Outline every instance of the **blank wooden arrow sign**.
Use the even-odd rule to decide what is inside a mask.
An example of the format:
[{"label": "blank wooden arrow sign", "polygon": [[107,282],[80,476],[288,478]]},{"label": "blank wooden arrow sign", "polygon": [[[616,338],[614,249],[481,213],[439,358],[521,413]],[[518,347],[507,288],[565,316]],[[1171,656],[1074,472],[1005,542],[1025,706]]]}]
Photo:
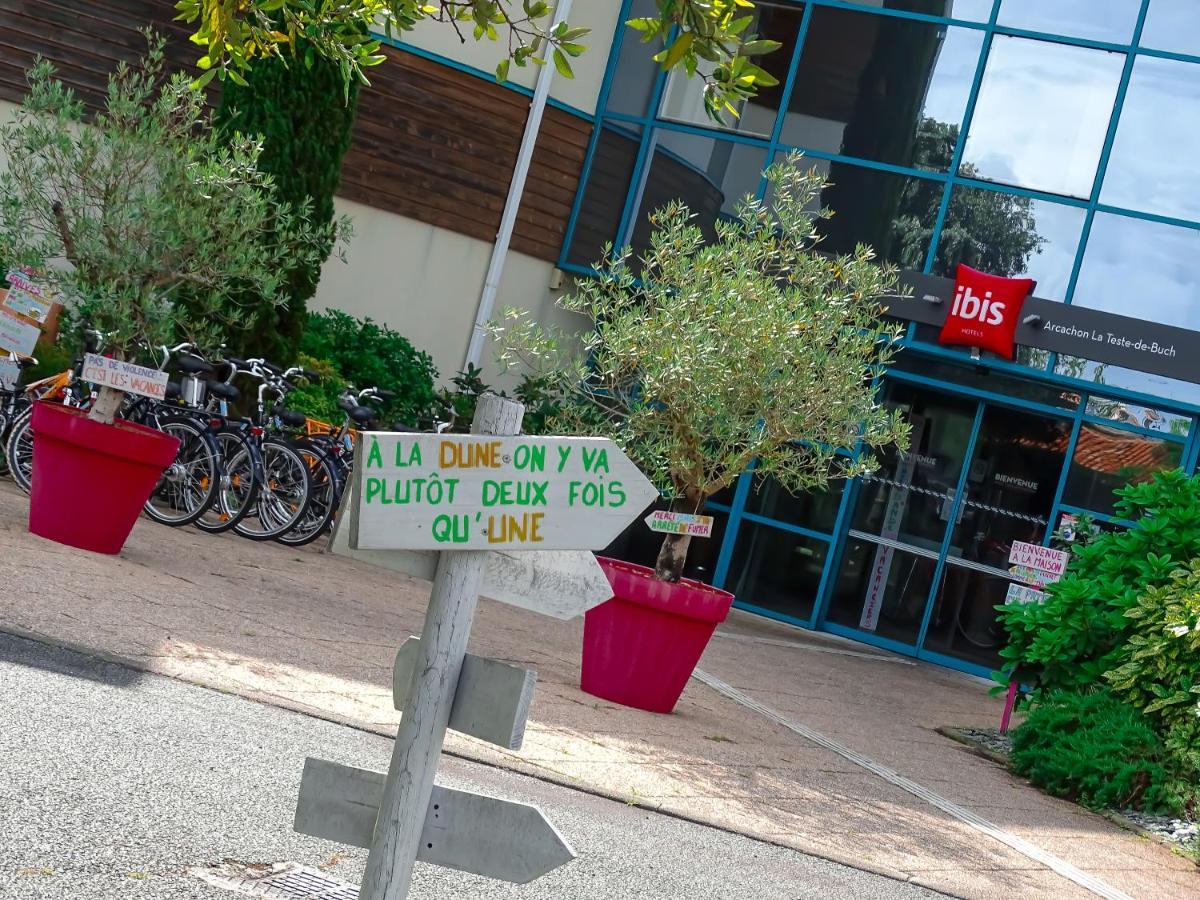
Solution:
[{"label": "blank wooden arrow sign", "polygon": [[[489,555],[480,592],[482,596],[507,604],[560,619],[571,619],[612,597],[612,592],[607,578],[591,552],[578,550],[552,550],[540,551],[500,550]],[[351,523],[355,520],[358,493],[358,467],[346,488],[329,547],[331,552],[431,581],[436,571],[438,552],[431,550],[374,550],[356,549],[350,544]]]},{"label": "blank wooden arrow sign", "polygon": [[[419,861],[514,883],[527,883],[574,859],[576,853],[537,807],[435,785],[416,857]],[[300,833],[366,849],[371,847],[385,778],[383,774],[308,757],[305,762],[293,830]]]},{"label": "blank wooden arrow sign", "polygon": [[373,433],[362,434],[356,465],[358,492],[349,545],[359,550],[566,550],[602,549],[659,496],[655,487],[611,440],[599,438]]}]

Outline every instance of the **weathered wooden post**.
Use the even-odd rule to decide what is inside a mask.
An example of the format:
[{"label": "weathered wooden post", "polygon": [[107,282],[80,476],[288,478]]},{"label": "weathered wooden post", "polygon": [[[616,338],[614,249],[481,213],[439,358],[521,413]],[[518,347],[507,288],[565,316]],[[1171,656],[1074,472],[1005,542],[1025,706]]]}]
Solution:
[{"label": "weathered wooden post", "polygon": [[360,900],[404,900],[416,860],[518,883],[528,882],[575,858],[569,845],[536,807],[435,785],[434,779],[447,728],[511,749],[520,748],[535,680],[530,670],[465,653],[481,586],[494,599],[561,619],[574,618],[612,595],[590,550],[604,547],[659,494],[612,441],[598,438],[517,437],[524,408],[512,401],[486,395],[480,399],[471,435],[367,433],[361,436],[330,550],[414,574],[435,574],[423,634],[399,647],[393,673],[394,702],[403,713],[387,775],[310,758],[305,762],[294,826],[298,832],[370,849]]},{"label": "weathered wooden post", "polygon": [[[426,614],[416,669],[420,677],[415,679],[398,730],[360,896],[361,900],[402,900],[406,897],[432,794],[434,781],[478,600],[479,591],[489,552],[465,550],[441,553]],[[479,398],[471,433],[487,435],[518,435],[525,408],[520,403],[487,393]]]}]

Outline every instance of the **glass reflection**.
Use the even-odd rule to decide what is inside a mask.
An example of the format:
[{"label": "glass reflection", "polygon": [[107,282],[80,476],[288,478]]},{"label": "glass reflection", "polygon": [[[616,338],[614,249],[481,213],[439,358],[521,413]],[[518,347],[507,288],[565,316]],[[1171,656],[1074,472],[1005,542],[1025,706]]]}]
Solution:
[{"label": "glass reflection", "polygon": [[606,242],[615,242],[626,198],[633,174],[641,138],[641,127],[609,122],[602,127],[567,256],[570,262],[588,267],[599,260]]},{"label": "glass reflection", "polygon": [[1101,397],[1090,397],[1086,407],[1087,415],[1094,416],[1183,437],[1189,434],[1192,418],[1164,410]]},{"label": "glass reflection", "polygon": [[1093,186],[1097,164],[1112,112],[1125,55],[1073,46],[999,35],[993,41],[964,153],[960,174],[1049,192],[1087,198]]},{"label": "glass reflection", "polygon": [[1200,317],[1200,231],[1106,213],[1097,213],[1093,222],[1072,302],[1078,305],[1185,328],[1193,328]]},{"label": "glass reflection", "polygon": [[997,21],[1001,25],[1052,34],[1084,38],[1115,43],[1128,44],[1131,40],[1142,0],[1048,0],[1002,0]]},{"label": "glass reflection", "polygon": [[830,532],[834,528],[845,483],[841,480],[831,483],[827,490],[808,492],[797,495],[790,493],[772,478],[756,477],[746,502],[746,511],[821,532]]},{"label": "glass reflection", "polygon": [[1115,514],[1115,490],[1127,484],[1147,482],[1156,471],[1179,467],[1184,444],[1108,426],[1091,423],[1083,423],[1071,462],[1062,500],[1064,504],[1107,515]]},{"label": "glass reflection", "polygon": [[1200,21],[1195,0],[1150,0],[1139,44],[1144,47],[1200,56]]},{"label": "glass reflection", "polygon": [[1011,580],[998,573],[986,573],[948,563],[943,572],[942,582],[937,594],[923,648],[992,669],[999,668],[1001,660],[999,653],[1006,640],[1005,630],[998,622],[996,605],[1004,605]]},{"label": "glass reflection", "polygon": [[1074,263],[1086,212],[1080,208],[984,189],[959,186],[953,193],[935,256],[933,272],[952,278],[958,264],[963,263],[986,272],[1007,277],[1031,277],[1037,279],[1036,296],[1063,301]]},{"label": "glass reflection", "polygon": [[1055,369],[1056,374],[1111,387],[1121,388],[1164,399],[1200,405],[1200,385],[1166,377],[1063,354],[1058,357]]},{"label": "glass reflection", "polygon": [[829,545],[825,542],[768,526],[746,522],[741,528],[725,589],[735,594],[739,601],[772,610],[798,620],[806,621],[811,618],[819,589]]},{"label": "glass reflection", "polygon": [[1195,164],[1200,151],[1200,65],[1142,56],[1135,61],[1100,199],[1103,203],[1185,219],[1200,220],[1200,171]]},{"label": "glass reflection", "polygon": [[982,44],[981,31],[817,6],[813,12],[797,72],[795,86],[781,127],[781,142],[795,146],[907,166],[945,170],[950,162],[948,155],[922,153],[935,138],[949,132],[956,140]]},{"label": "glass reflection", "polygon": [[634,223],[631,240],[635,255],[643,254],[649,247],[651,230],[649,215],[674,200],[684,201],[696,218],[696,223],[710,239],[715,237],[715,222],[721,217],[731,215],[744,196],[757,194],[766,158],[766,150],[749,145],[720,140],[701,135],[658,129],[655,135],[652,160]]},{"label": "glass reflection", "polygon": [[[726,130],[768,137],[772,134],[805,7],[794,4],[780,5],[759,2],[753,12],[756,21],[748,28],[760,38],[778,41],[782,46],[774,52],[756,58],[756,64],[771,74],[780,83],[759,90],[754,98],[742,104],[737,117],[727,116],[723,126]],[[704,82],[698,78],[688,78],[683,69],[675,69],[669,77],[660,109],[660,117],[710,127],[723,127],[710,119],[705,110],[703,95]]]},{"label": "glass reflection", "polygon": [[[658,49],[654,44],[641,43],[639,32],[625,27],[617,64],[614,70],[606,107],[608,111],[640,117],[647,114],[650,101],[660,67],[652,58]],[[633,0],[626,19],[641,18],[657,16],[658,12],[655,0]]]},{"label": "glass reflection", "polygon": [[937,556],[917,554],[854,537],[847,538],[842,564],[826,616],[828,621],[851,628],[863,630],[908,645],[915,645],[920,629],[937,566]]}]

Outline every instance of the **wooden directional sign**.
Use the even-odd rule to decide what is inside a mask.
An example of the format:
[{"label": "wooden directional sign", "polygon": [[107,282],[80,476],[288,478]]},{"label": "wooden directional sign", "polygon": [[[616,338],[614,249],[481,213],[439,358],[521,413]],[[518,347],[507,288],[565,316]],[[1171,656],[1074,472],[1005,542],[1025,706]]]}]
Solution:
[{"label": "wooden directional sign", "polygon": [[[592,552],[575,550],[523,551],[502,550],[489,554],[480,591],[482,596],[507,604],[560,619],[572,619],[612,597],[611,586]],[[329,546],[331,552],[428,580],[434,579],[439,552],[430,550],[361,550],[350,547],[350,534],[359,492],[358,475],[361,460],[357,460],[355,472],[345,490]]]},{"label": "wooden directional sign", "polygon": [[[417,853],[419,861],[514,883],[526,883],[576,858],[573,849],[536,807],[434,785]],[[386,775],[308,757],[305,762],[294,826],[296,832],[362,848],[371,848]]]},{"label": "wooden directional sign", "polygon": [[[451,729],[512,750],[520,749],[536,680],[536,674],[531,670],[468,653],[464,658],[447,725]],[[412,689],[417,666],[420,638],[410,637],[398,650],[393,669],[393,695],[395,708],[402,712]]]},{"label": "wooden directional sign", "polygon": [[608,545],[659,493],[612,441],[599,438],[369,433],[362,436],[356,518],[351,528],[350,545],[356,549],[525,550],[600,549]]}]

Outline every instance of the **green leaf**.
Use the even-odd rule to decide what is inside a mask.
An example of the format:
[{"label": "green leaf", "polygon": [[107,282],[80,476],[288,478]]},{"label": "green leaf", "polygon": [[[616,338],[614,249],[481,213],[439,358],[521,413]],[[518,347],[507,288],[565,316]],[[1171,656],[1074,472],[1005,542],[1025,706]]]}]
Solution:
[{"label": "green leaf", "polygon": [[564,77],[569,78],[573,78],[574,74],[568,58],[560,49],[554,48],[552,55],[553,60],[556,70]]},{"label": "green leaf", "polygon": [[782,46],[780,42],[772,40],[760,39],[743,43],[739,49],[739,55],[745,56],[760,55],[772,52],[778,49]]},{"label": "green leaf", "polygon": [[496,74],[497,81],[502,82],[506,81],[509,77],[510,65],[511,60],[506,58],[497,65]]},{"label": "green leaf", "polygon": [[684,32],[678,36],[672,44],[666,50],[661,63],[662,70],[666,71],[672,69],[688,52],[694,42],[695,36],[693,32]]}]

